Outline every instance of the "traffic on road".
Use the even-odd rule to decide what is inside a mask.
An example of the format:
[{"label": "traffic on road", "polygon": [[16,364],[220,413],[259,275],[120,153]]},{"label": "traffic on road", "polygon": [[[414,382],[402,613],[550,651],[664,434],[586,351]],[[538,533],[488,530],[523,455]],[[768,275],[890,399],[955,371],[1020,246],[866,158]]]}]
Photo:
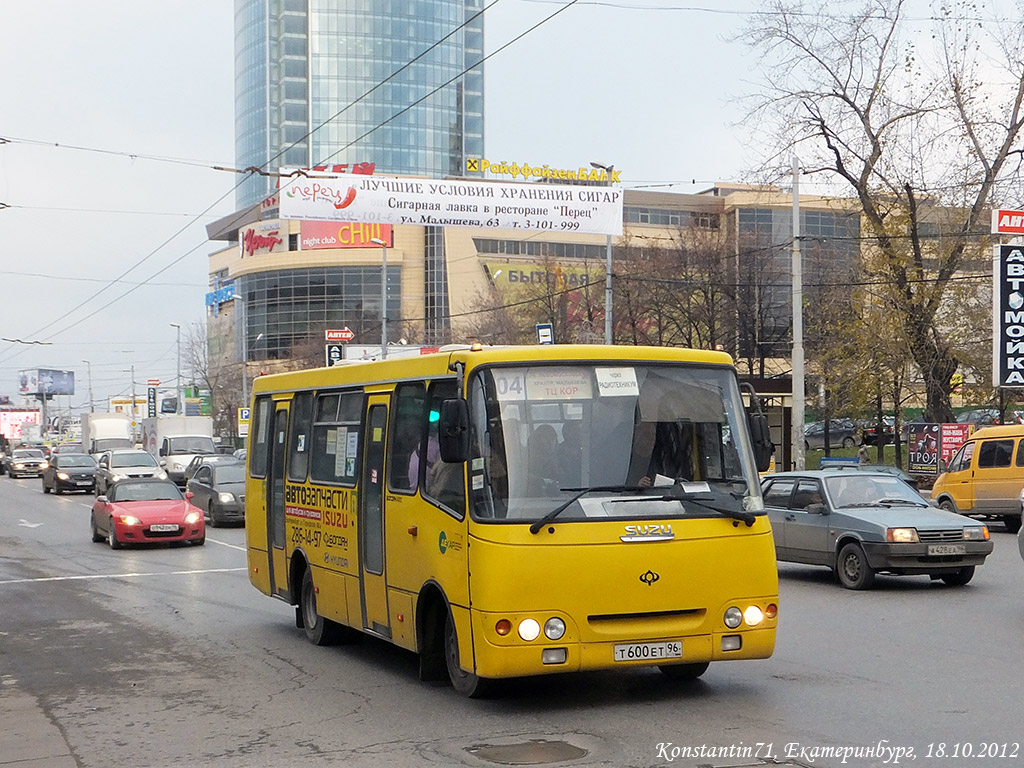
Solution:
[{"label": "traffic on road", "polygon": [[[995,522],[991,532],[992,552],[967,586],[878,573],[870,593],[836,589],[836,577],[826,568],[779,562],[779,638],[772,658],[715,667],[701,679],[681,685],[649,670],[583,673],[509,682],[494,700],[466,700],[447,687],[420,684],[413,654],[368,636],[353,644],[324,649],[304,643],[289,606],[262,598],[248,583],[244,527],[208,529],[204,547],[161,544],[115,550],[90,540],[90,496],[43,494],[39,478],[0,478],[0,602],[4,613],[0,705],[6,723],[26,723],[27,740],[15,726],[0,730],[0,760],[28,754],[53,760],[40,765],[316,765],[328,758],[352,766],[501,765],[516,757],[574,754],[579,765],[651,766],[760,765],[754,751],[787,766],[890,766],[901,749],[900,765],[963,766],[952,754],[986,751],[985,765],[1020,765],[1017,678],[1006,670],[1024,625],[1020,599],[1024,544]],[[978,663],[963,663],[968,649]]]}]

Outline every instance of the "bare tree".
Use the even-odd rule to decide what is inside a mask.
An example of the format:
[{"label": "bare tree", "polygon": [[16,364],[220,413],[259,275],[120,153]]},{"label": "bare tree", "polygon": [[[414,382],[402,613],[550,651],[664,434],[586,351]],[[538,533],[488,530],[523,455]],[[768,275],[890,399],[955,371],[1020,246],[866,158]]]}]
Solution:
[{"label": "bare tree", "polygon": [[[855,195],[862,212],[864,232],[877,254],[876,273],[886,280],[885,304],[895,316],[907,350],[924,378],[928,420],[951,420],[948,384],[961,355],[942,317],[951,280],[957,275],[965,258],[983,246],[987,207],[1004,195],[1017,174],[1011,175],[1008,160],[1019,153],[1018,142],[1024,122],[1024,26],[1017,20],[991,26],[980,23],[977,3],[953,1],[939,9],[934,52],[922,50],[913,37],[902,0],[866,0],[856,12],[843,13],[840,5],[821,1],[792,5],[776,0],[750,26],[745,39],[758,51],[767,75],[764,94],[752,112],[755,124],[768,130],[776,159],[798,152],[809,173],[825,173]],[[930,237],[928,224],[942,211],[942,237]]]},{"label": "bare tree", "polygon": [[211,398],[211,414],[214,420],[215,433],[221,435],[235,435],[235,409],[242,404],[241,389],[241,365],[225,361],[234,357],[225,350],[212,349],[206,322],[191,324],[185,331],[185,337],[182,344],[183,363],[186,374],[201,388],[209,391]]}]

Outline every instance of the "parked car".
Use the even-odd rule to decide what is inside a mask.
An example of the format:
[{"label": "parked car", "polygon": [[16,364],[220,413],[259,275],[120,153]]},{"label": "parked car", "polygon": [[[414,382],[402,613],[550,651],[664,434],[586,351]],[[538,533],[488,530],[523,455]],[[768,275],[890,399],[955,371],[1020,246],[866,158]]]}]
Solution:
[{"label": "parked car", "polygon": [[833,569],[843,587],[857,590],[871,588],[877,572],[899,575],[925,575],[955,586],[966,585],[994,547],[987,526],[976,521],[932,506],[897,476],[880,472],[839,472],[820,470],[777,474],[763,481],[764,502],[772,525],[778,561],[822,565]]},{"label": "parked car", "polygon": [[120,449],[105,452],[100,456],[96,473],[96,483],[95,492],[97,496],[105,494],[114,483],[120,480],[132,478],[146,478],[167,479],[167,472],[161,468],[154,457],[146,451],[131,449]]},{"label": "parked car", "polygon": [[80,453],[58,453],[52,457],[42,474],[41,479],[43,493],[48,493],[52,490],[57,494],[67,491],[74,491],[93,492],[95,488],[95,475],[97,468],[97,461],[88,454]]},{"label": "parked car", "polygon": [[186,542],[201,546],[205,541],[205,524],[202,511],[194,507],[172,480],[143,478],[122,480],[113,483],[106,494],[97,498],[92,507],[90,522],[92,541],[98,542],[106,540],[112,549],[119,549],[122,545]]},{"label": "parked car", "polygon": [[880,442],[883,446],[894,442],[894,432],[895,418],[891,416],[884,416],[880,430],[877,418],[873,419],[866,419],[859,422],[861,430],[861,443],[865,445],[877,446]]},{"label": "parked car", "polygon": [[233,456],[240,461],[245,462],[247,455],[247,449],[243,448],[234,451]]},{"label": "parked car", "polygon": [[981,408],[963,412],[957,416],[957,422],[963,424],[972,424],[977,426],[996,425],[1000,424],[1000,411],[996,408]]},{"label": "parked car", "polygon": [[[850,420],[829,420],[829,448],[852,448],[856,443],[855,437],[856,433],[855,426]],[[825,445],[825,421],[807,423],[804,432],[805,450],[823,449]]]},{"label": "parked car", "polygon": [[187,487],[188,482],[195,474],[198,469],[203,466],[210,466],[216,464],[229,463],[233,464],[238,462],[233,455],[219,454],[201,454],[195,456],[186,467],[184,473],[185,482]]},{"label": "parked car", "polygon": [[919,492],[919,480],[906,472],[894,466],[879,464],[870,464],[850,463],[841,465],[834,465],[821,468],[826,471],[844,471],[867,472],[880,472],[893,475],[898,477]]},{"label": "parked car", "polygon": [[229,463],[221,462],[200,466],[188,483],[188,488],[193,494],[192,503],[204,511],[212,528],[228,522],[245,523],[245,465],[235,460]]},{"label": "parked car", "polygon": [[12,478],[27,476],[40,476],[47,465],[47,460],[42,450],[31,448],[29,449],[16,449],[5,457],[5,469],[8,475]]}]

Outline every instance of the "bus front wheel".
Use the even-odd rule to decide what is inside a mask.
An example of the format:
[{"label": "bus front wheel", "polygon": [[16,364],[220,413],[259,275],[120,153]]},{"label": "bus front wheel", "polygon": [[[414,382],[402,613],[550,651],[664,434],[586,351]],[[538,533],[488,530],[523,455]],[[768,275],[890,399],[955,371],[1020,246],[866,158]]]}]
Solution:
[{"label": "bus front wheel", "polygon": [[464,671],[460,666],[459,645],[457,632],[450,612],[446,619],[444,637],[445,658],[449,675],[453,688],[459,693],[470,698],[480,698],[486,696],[492,689],[492,681],[480,677],[473,673]]}]

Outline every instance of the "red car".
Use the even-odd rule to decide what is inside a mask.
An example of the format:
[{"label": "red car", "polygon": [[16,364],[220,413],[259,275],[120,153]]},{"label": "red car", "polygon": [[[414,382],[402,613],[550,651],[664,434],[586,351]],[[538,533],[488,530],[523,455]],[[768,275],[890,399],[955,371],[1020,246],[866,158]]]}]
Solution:
[{"label": "red car", "polygon": [[113,550],[131,544],[149,544],[183,542],[201,545],[205,542],[204,512],[190,503],[191,493],[183,495],[173,481],[140,478],[123,480],[112,484],[105,495],[97,498],[93,506],[90,521],[93,542],[107,541]]}]

